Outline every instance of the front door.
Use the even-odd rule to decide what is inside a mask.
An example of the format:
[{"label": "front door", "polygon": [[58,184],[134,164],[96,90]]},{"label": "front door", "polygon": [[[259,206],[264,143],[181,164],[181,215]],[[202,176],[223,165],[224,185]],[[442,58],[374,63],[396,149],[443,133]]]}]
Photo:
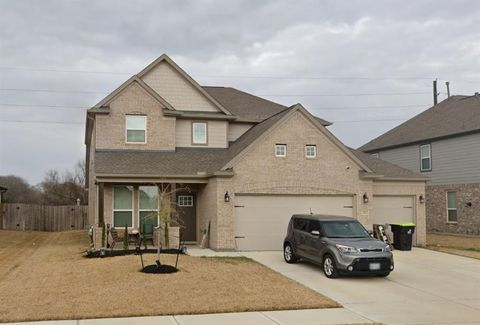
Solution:
[{"label": "front door", "polygon": [[177,204],[181,230],[180,231],[181,241],[196,241],[196,197],[191,193],[186,194],[177,194]]}]

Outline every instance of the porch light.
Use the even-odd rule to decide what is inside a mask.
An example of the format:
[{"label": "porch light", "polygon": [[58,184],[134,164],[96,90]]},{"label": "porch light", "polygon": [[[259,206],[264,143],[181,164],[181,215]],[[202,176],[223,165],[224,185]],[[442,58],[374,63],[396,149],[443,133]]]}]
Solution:
[{"label": "porch light", "polygon": [[420,194],[419,199],[420,204],[424,204],[425,200],[424,196],[422,194],[421,196]]},{"label": "porch light", "polygon": [[364,193],[363,198],[363,203],[365,203],[365,204],[369,202],[369,198],[367,194],[368,193]]},{"label": "porch light", "polygon": [[228,192],[229,191],[227,191],[224,196],[224,201],[226,202],[230,202],[230,196]]}]

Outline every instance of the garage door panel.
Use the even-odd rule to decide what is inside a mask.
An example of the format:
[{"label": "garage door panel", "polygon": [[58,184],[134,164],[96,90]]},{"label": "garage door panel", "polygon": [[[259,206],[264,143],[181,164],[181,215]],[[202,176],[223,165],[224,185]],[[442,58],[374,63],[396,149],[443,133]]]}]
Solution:
[{"label": "garage door panel", "polygon": [[256,196],[236,195],[235,210],[235,232],[237,247],[240,250],[281,250],[284,238],[286,234],[288,223],[293,214],[308,214],[311,210],[313,213],[338,215],[353,216],[352,196],[292,196],[270,195],[258,195]]}]

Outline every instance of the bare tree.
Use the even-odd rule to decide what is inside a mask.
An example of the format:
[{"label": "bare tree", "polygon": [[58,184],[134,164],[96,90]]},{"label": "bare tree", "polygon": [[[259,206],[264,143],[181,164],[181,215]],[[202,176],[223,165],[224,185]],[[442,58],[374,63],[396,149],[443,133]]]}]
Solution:
[{"label": "bare tree", "polygon": [[0,185],[8,189],[4,197],[4,201],[7,203],[18,203],[37,204],[41,203],[41,191],[37,188],[32,186],[24,179],[18,176],[12,175],[5,176],[0,176]]}]

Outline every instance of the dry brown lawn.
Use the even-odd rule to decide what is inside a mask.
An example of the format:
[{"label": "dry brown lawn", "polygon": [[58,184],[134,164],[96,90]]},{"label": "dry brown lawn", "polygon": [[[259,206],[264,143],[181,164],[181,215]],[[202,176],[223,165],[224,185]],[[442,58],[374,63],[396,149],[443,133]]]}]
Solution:
[{"label": "dry brown lawn", "polygon": [[[334,301],[249,259],[243,258],[210,258],[179,256],[179,272],[172,274],[146,274],[139,272],[141,266],[139,257],[134,255],[118,257],[88,259],[83,256],[83,250],[88,246],[85,231],[75,231],[55,233],[0,231],[0,322],[58,319],[77,319],[111,317],[229,312],[264,310],[340,307]],[[175,256],[162,254],[162,263],[174,264]],[[144,255],[147,264],[152,264],[156,258],[155,254]]]},{"label": "dry brown lawn", "polygon": [[452,254],[479,259],[480,259],[480,236],[454,235],[448,234],[432,233],[428,233],[427,236],[427,248]]}]

